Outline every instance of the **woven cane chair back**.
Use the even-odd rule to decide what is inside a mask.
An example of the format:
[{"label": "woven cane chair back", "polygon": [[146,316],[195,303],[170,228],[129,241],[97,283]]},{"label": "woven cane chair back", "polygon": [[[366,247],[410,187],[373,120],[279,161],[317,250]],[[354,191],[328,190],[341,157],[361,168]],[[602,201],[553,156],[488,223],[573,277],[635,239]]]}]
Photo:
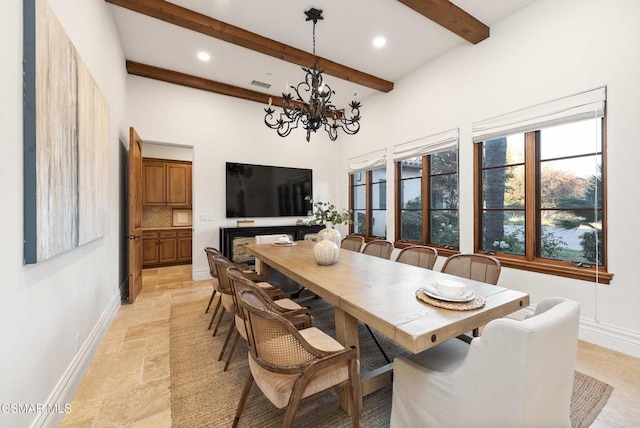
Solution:
[{"label": "woven cane chair back", "polygon": [[431,247],[415,245],[407,247],[401,250],[396,259],[396,261],[402,263],[424,268],[432,270],[438,256],[438,253],[436,249]]}]

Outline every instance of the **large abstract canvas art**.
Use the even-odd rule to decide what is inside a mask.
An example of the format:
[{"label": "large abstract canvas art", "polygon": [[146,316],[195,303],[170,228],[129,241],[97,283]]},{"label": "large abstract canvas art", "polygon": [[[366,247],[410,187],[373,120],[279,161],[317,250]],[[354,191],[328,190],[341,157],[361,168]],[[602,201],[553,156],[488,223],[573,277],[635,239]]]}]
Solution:
[{"label": "large abstract canvas art", "polygon": [[104,227],[109,129],[109,110],[107,102],[46,0],[24,0],[25,27],[25,83],[24,131],[25,233],[25,263],[36,263],[100,238],[104,235]]}]

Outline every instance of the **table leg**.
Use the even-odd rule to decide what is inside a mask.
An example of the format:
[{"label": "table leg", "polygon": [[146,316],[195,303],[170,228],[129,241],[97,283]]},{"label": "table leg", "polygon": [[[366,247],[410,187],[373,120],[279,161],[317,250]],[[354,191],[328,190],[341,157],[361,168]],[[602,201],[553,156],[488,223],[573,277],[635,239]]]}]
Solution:
[{"label": "table leg", "polygon": [[[356,346],[358,355],[358,359],[360,359],[360,352],[358,328],[358,320],[335,306],[335,323],[337,340],[346,347]],[[339,397],[340,406],[347,414],[351,415],[352,403],[346,387],[340,388]],[[359,403],[356,404],[359,412],[362,408],[362,385],[359,386],[360,396]]]}]

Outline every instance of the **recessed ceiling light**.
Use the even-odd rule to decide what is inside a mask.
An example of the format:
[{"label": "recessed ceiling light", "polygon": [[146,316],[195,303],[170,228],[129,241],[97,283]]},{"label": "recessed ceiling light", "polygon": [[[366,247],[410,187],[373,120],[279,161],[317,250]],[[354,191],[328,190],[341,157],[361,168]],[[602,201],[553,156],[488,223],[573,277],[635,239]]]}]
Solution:
[{"label": "recessed ceiling light", "polygon": [[200,51],[197,55],[198,59],[205,62],[210,60],[210,54],[206,53],[208,52]]},{"label": "recessed ceiling light", "polygon": [[386,40],[384,37],[380,36],[373,39],[373,46],[377,48],[381,48],[386,45]]}]

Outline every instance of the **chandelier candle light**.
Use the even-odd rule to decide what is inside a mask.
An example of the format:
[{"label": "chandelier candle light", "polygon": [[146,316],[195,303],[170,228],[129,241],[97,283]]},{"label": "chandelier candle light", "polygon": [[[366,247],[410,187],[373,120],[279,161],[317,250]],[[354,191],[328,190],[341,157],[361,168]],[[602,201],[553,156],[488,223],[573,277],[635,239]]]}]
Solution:
[{"label": "chandelier candle light", "polygon": [[[322,71],[317,71],[317,58],[315,48],[315,27],[318,20],[322,20],[322,10],[312,8],[305,12],[307,21],[313,21],[313,69],[302,67],[306,78],[296,86],[290,86],[286,89],[292,89],[295,95],[295,99],[291,92],[282,94],[282,111],[277,119],[273,116],[276,110],[272,108],[272,99],[269,97],[269,107],[264,109],[266,113],[264,121],[269,128],[276,129],[279,136],[286,137],[301,124],[307,132],[306,140],[310,141],[311,132],[315,132],[322,127],[328,134],[332,141],[336,140],[340,128],[348,135],[356,134],[360,128],[360,110],[361,104],[354,98],[349,105],[351,109],[351,117],[346,117],[344,109],[336,109],[331,100],[331,96],[336,93],[323,81]],[[309,101],[303,99],[301,92],[309,95]]]}]

